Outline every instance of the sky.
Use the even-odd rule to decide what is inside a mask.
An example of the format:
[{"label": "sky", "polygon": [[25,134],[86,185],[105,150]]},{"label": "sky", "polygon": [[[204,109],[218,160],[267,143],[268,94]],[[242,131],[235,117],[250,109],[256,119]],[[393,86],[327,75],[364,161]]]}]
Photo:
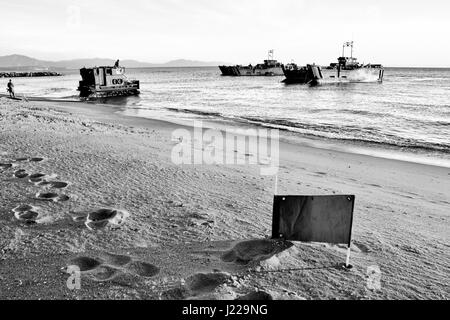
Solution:
[{"label": "sky", "polygon": [[381,63],[387,66],[411,66],[450,67],[450,0],[339,0],[272,0],[79,0],[0,0],[2,23],[0,31],[0,55],[22,54],[44,60],[58,60],[95,57],[129,59],[159,63],[180,58],[205,61],[221,61],[240,64],[257,63],[266,58],[268,49],[274,49],[275,58],[285,63],[294,61],[300,64],[312,63],[325,64],[332,62],[341,54],[343,42],[353,40],[355,44],[354,55],[363,63]]}]

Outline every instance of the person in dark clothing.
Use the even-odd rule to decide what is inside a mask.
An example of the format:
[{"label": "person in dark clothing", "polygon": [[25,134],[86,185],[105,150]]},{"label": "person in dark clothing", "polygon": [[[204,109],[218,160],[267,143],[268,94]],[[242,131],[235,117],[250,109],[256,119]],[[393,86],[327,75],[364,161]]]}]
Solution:
[{"label": "person in dark clothing", "polygon": [[114,67],[117,68],[119,68],[119,58],[115,63]]},{"label": "person in dark clothing", "polygon": [[7,90],[9,93],[11,98],[15,98],[14,88],[14,84],[13,84],[11,79],[10,79],[7,85]]}]

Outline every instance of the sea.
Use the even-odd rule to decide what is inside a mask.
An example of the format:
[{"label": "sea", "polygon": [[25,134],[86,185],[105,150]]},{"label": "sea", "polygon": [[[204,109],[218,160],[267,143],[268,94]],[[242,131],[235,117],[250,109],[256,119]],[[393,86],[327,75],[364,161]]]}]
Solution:
[{"label": "sea", "polygon": [[[386,68],[383,83],[372,82],[327,84],[317,86],[299,85],[287,85],[282,83],[283,77],[223,77],[217,67],[196,68],[161,68],[127,69],[127,77],[141,81],[141,91],[140,96],[113,98],[96,102],[114,106],[121,113],[132,116],[157,119],[186,124],[202,121],[206,126],[220,128],[268,128],[279,129],[282,139],[311,146],[442,166],[450,167],[450,68]],[[31,78],[14,78],[16,92],[20,95],[78,101],[77,85],[80,78],[78,71],[70,71],[59,77]]]}]

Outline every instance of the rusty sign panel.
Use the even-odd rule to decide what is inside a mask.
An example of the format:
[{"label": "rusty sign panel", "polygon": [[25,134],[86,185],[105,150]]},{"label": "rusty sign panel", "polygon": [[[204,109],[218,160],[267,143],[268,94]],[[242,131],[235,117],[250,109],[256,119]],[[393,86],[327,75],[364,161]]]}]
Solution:
[{"label": "rusty sign panel", "polygon": [[326,195],[324,196],[275,196],[274,199],[272,229],[272,238],[283,238],[287,240],[311,242],[342,243],[350,245],[355,195]]}]

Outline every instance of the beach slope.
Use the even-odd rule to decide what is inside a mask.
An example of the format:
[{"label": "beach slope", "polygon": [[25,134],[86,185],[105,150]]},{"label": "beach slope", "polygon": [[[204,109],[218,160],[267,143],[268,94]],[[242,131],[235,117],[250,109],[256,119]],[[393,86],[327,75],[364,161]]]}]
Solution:
[{"label": "beach slope", "polygon": [[[270,240],[274,176],[261,176],[258,166],[176,165],[171,160],[172,149],[178,142],[172,140],[172,134],[179,126],[165,122],[121,116],[114,107],[77,103],[23,102],[0,98],[0,299],[349,299],[449,299],[450,254],[449,245],[450,169],[290,144],[281,143],[278,194],[356,194],[356,201],[353,227],[352,270],[340,267],[345,260],[345,246],[311,243],[294,243]],[[81,272],[80,288],[70,272],[74,266]]]}]

